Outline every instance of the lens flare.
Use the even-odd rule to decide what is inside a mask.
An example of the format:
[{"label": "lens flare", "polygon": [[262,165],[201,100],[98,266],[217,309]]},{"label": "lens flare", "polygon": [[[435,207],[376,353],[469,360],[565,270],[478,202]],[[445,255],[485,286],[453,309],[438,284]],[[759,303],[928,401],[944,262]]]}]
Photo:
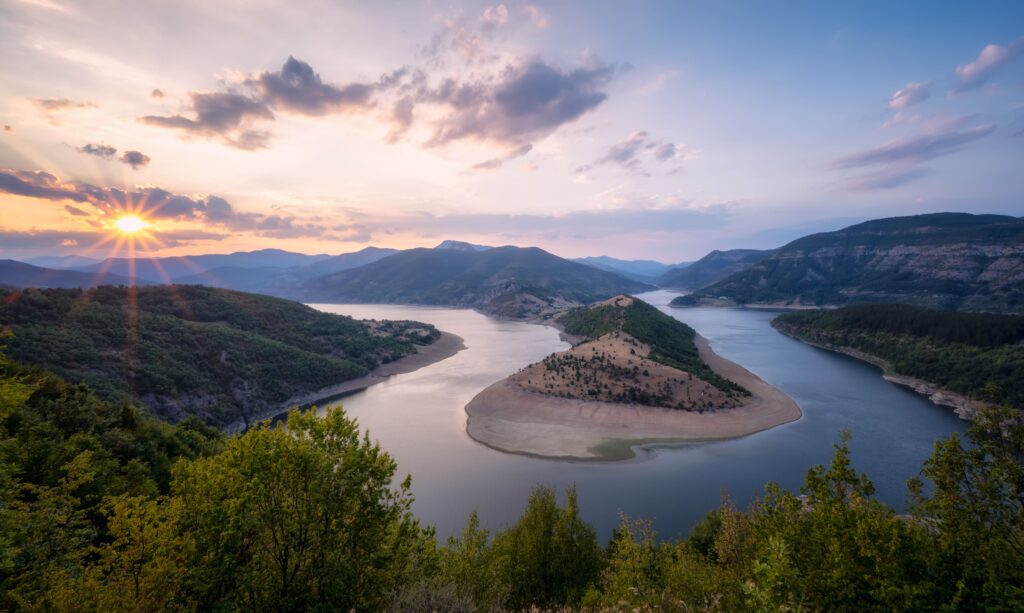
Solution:
[{"label": "lens flare", "polygon": [[114,223],[115,226],[121,233],[130,235],[132,234],[136,234],[146,229],[148,225],[143,219],[135,215],[126,215],[117,219]]}]

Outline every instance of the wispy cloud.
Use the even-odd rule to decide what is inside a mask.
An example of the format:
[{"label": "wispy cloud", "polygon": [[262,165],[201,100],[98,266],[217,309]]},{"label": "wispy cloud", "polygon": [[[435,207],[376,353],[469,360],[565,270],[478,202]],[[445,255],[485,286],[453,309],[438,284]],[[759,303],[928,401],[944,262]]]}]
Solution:
[{"label": "wispy cloud", "polygon": [[891,97],[888,103],[889,108],[896,110],[901,110],[925,100],[930,97],[931,82],[912,82],[895,92]]},{"label": "wispy cloud", "polygon": [[[117,153],[117,148],[103,143],[95,144],[89,143],[75,149],[81,153],[94,156],[107,160],[114,160]],[[132,151],[125,151],[117,160],[129,165],[134,169],[141,168],[149,164],[151,158],[139,151],[130,150]]]},{"label": "wispy cloud", "polygon": [[985,137],[996,129],[996,125],[988,124],[963,129],[963,124],[970,118],[952,118],[935,124],[924,133],[892,140],[880,146],[839,158],[828,164],[831,170],[844,170],[877,167],[881,168],[868,173],[846,178],[840,184],[841,191],[867,191],[899,187],[929,174],[931,170],[921,164],[927,161],[958,152],[970,143]]},{"label": "wispy cloud", "polygon": [[643,158],[659,163],[679,162],[697,156],[695,152],[684,146],[652,138],[647,131],[636,131],[626,138],[611,145],[605,154],[588,164],[577,168],[577,173],[584,173],[600,166],[611,164],[639,174],[648,174],[643,165]]},{"label": "wispy cloud", "polygon": [[955,72],[959,80],[958,91],[968,91],[979,87],[988,81],[994,73],[1009,63],[1024,56],[1024,39],[1019,39],[1005,46],[990,44],[986,46],[975,60],[957,67]]}]

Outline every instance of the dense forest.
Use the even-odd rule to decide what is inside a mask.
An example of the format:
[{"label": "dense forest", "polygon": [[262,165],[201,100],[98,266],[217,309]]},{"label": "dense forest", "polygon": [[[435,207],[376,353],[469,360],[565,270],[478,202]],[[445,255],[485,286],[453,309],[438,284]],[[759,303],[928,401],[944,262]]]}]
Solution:
[{"label": "dense forest", "polygon": [[773,321],[773,326],[785,333],[813,343],[836,349],[848,348],[869,354],[883,361],[892,373],[917,378],[981,401],[1022,407],[1024,403],[1024,316],[980,314],[933,310],[904,305],[883,305],[861,304],[830,311],[802,311],[782,314]]},{"label": "dense forest", "polygon": [[221,426],[271,410],[293,397],[361,376],[378,365],[415,352],[415,345],[430,343],[441,334],[431,326],[415,322],[365,322],[322,312],[288,300],[199,286],[118,287],[106,286],[90,290],[73,289],[25,290],[0,293],[0,328],[14,333],[6,342],[11,358],[47,368],[71,382],[87,383],[102,398],[113,401],[130,400],[140,402],[153,412],[174,422],[195,414],[211,425]]},{"label": "dense forest", "polygon": [[570,610],[794,611],[1020,611],[1024,603],[1024,425],[1012,414],[996,410],[976,420],[964,441],[957,434],[937,444],[918,481],[910,482],[911,512],[902,516],[874,498],[872,483],[851,465],[844,434],[830,466],[811,467],[799,494],[767,484],[763,495],[747,510],[725,503],[677,541],[659,539],[651,522],[625,516],[610,542],[603,545],[580,515],[576,492],[536,488],[518,520],[492,534],[470,512],[464,532],[442,543],[411,514],[410,478],[397,479],[395,462],[337,408],[320,417],[293,411],[286,423],[265,424],[228,439],[192,418],[173,426],[155,420],[130,404],[103,401],[83,385],[71,385],[44,371],[0,358],[0,609],[63,611],[380,611],[516,611],[535,607]]},{"label": "dense forest", "polygon": [[617,331],[625,332],[650,347],[649,359],[696,376],[723,391],[749,395],[749,391],[714,372],[700,357],[695,343],[696,331],[689,326],[661,312],[655,307],[635,298],[629,298],[629,303],[624,306],[614,303],[608,303],[574,309],[561,316],[558,320],[568,334],[590,340],[594,340],[606,334]]}]

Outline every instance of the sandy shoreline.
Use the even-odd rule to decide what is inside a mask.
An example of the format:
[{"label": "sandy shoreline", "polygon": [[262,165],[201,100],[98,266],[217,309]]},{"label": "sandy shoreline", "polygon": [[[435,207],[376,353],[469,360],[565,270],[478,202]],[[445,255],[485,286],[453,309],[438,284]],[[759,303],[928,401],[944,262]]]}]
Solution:
[{"label": "sandy shoreline", "polygon": [[715,354],[705,338],[697,336],[697,346],[701,356],[715,372],[740,384],[752,392],[752,398],[741,407],[715,412],[702,413],[612,403],[559,398],[528,391],[504,379],[483,390],[466,406],[468,435],[479,442],[502,451],[560,459],[587,460],[620,460],[634,457],[634,448],[741,437],[799,419],[803,413],[792,399],[741,366]]},{"label": "sandy shoreline", "polygon": [[[392,376],[411,372],[453,356],[466,347],[463,339],[455,334],[442,331],[440,337],[429,345],[417,346],[417,352],[390,363],[380,365],[364,377],[353,379],[303,395],[290,398],[276,407],[251,418],[249,423],[254,423],[277,416],[295,406],[304,407],[356,392],[385,381]],[[228,433],[235,433],[243,431],[247,424],[242,420],[237,420],[223,429]]]}]

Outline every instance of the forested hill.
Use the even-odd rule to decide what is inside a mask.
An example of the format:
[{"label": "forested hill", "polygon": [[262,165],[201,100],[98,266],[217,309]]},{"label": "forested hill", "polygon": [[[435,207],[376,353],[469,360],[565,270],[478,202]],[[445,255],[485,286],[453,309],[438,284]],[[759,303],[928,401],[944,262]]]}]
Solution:
[{"label": "forested hill", "polygon": [[106,286],[90,290],[64,289],[7,291],[0,294],[0,327],[13,333],[6,341],[11,357],[22,362],[42,366],[73,382],[85,382],[106,400],[137,400],[162,417],[175,422],[194,414],[210,424],[220,426],[260,414],[293,397],[364,375],[378,365],[415,352],[415,345],[431,343],[440,333],[430,325],[413,322],[365,322],[321,312],[288,300],[199,286],[115,287]]},{"label": "forested hill", "polygon": [[527,366],[510,378],[513,383],[529,391],[565,398],[646,405],[685,410],[712,410],[738,406],[750,392],[716,373],[699,355],[695,341],[697,333],[688,325],[631,296],[617,296],[597,304],[572,310],[557,318],[566,333],[581,341],[568,350],[552,354],[540,362]]},{"label": "forested hill", "polygon": [[361,267],[332,274],[309,281],[302,288],[302,298],[309,300],[466,306],[504,317],[532,317],[548,315],[562,309],[603,299],[620,293],[646,291],[654,287],[612,273],[560,258],[538,248],[522,248],[508,246],[482,250],[422,249],[407,250]]},{"label": "forested hill", "polygon": [[1006,216],[941,213],[870,221],[833,232],[815,234],[791,242],[752,267],[706,287],[689,299],[690,303],[723,297],[739,303],[776,303],[812,305],[840,305],[858,302],[892,302],[971,311],[1024,313],[1024,219]]},{"label": "forested hill", "polygon": [[886,363],[891,373],[916,378],[980,401],[1024,409],[1024,316],[981,314],[931,310],[905,305],[879,304],[860,304],[832,311],[802,311],[782,314],[772,322],[776,328],[797,338],[838,350],[849,349],[865,353]]}]

